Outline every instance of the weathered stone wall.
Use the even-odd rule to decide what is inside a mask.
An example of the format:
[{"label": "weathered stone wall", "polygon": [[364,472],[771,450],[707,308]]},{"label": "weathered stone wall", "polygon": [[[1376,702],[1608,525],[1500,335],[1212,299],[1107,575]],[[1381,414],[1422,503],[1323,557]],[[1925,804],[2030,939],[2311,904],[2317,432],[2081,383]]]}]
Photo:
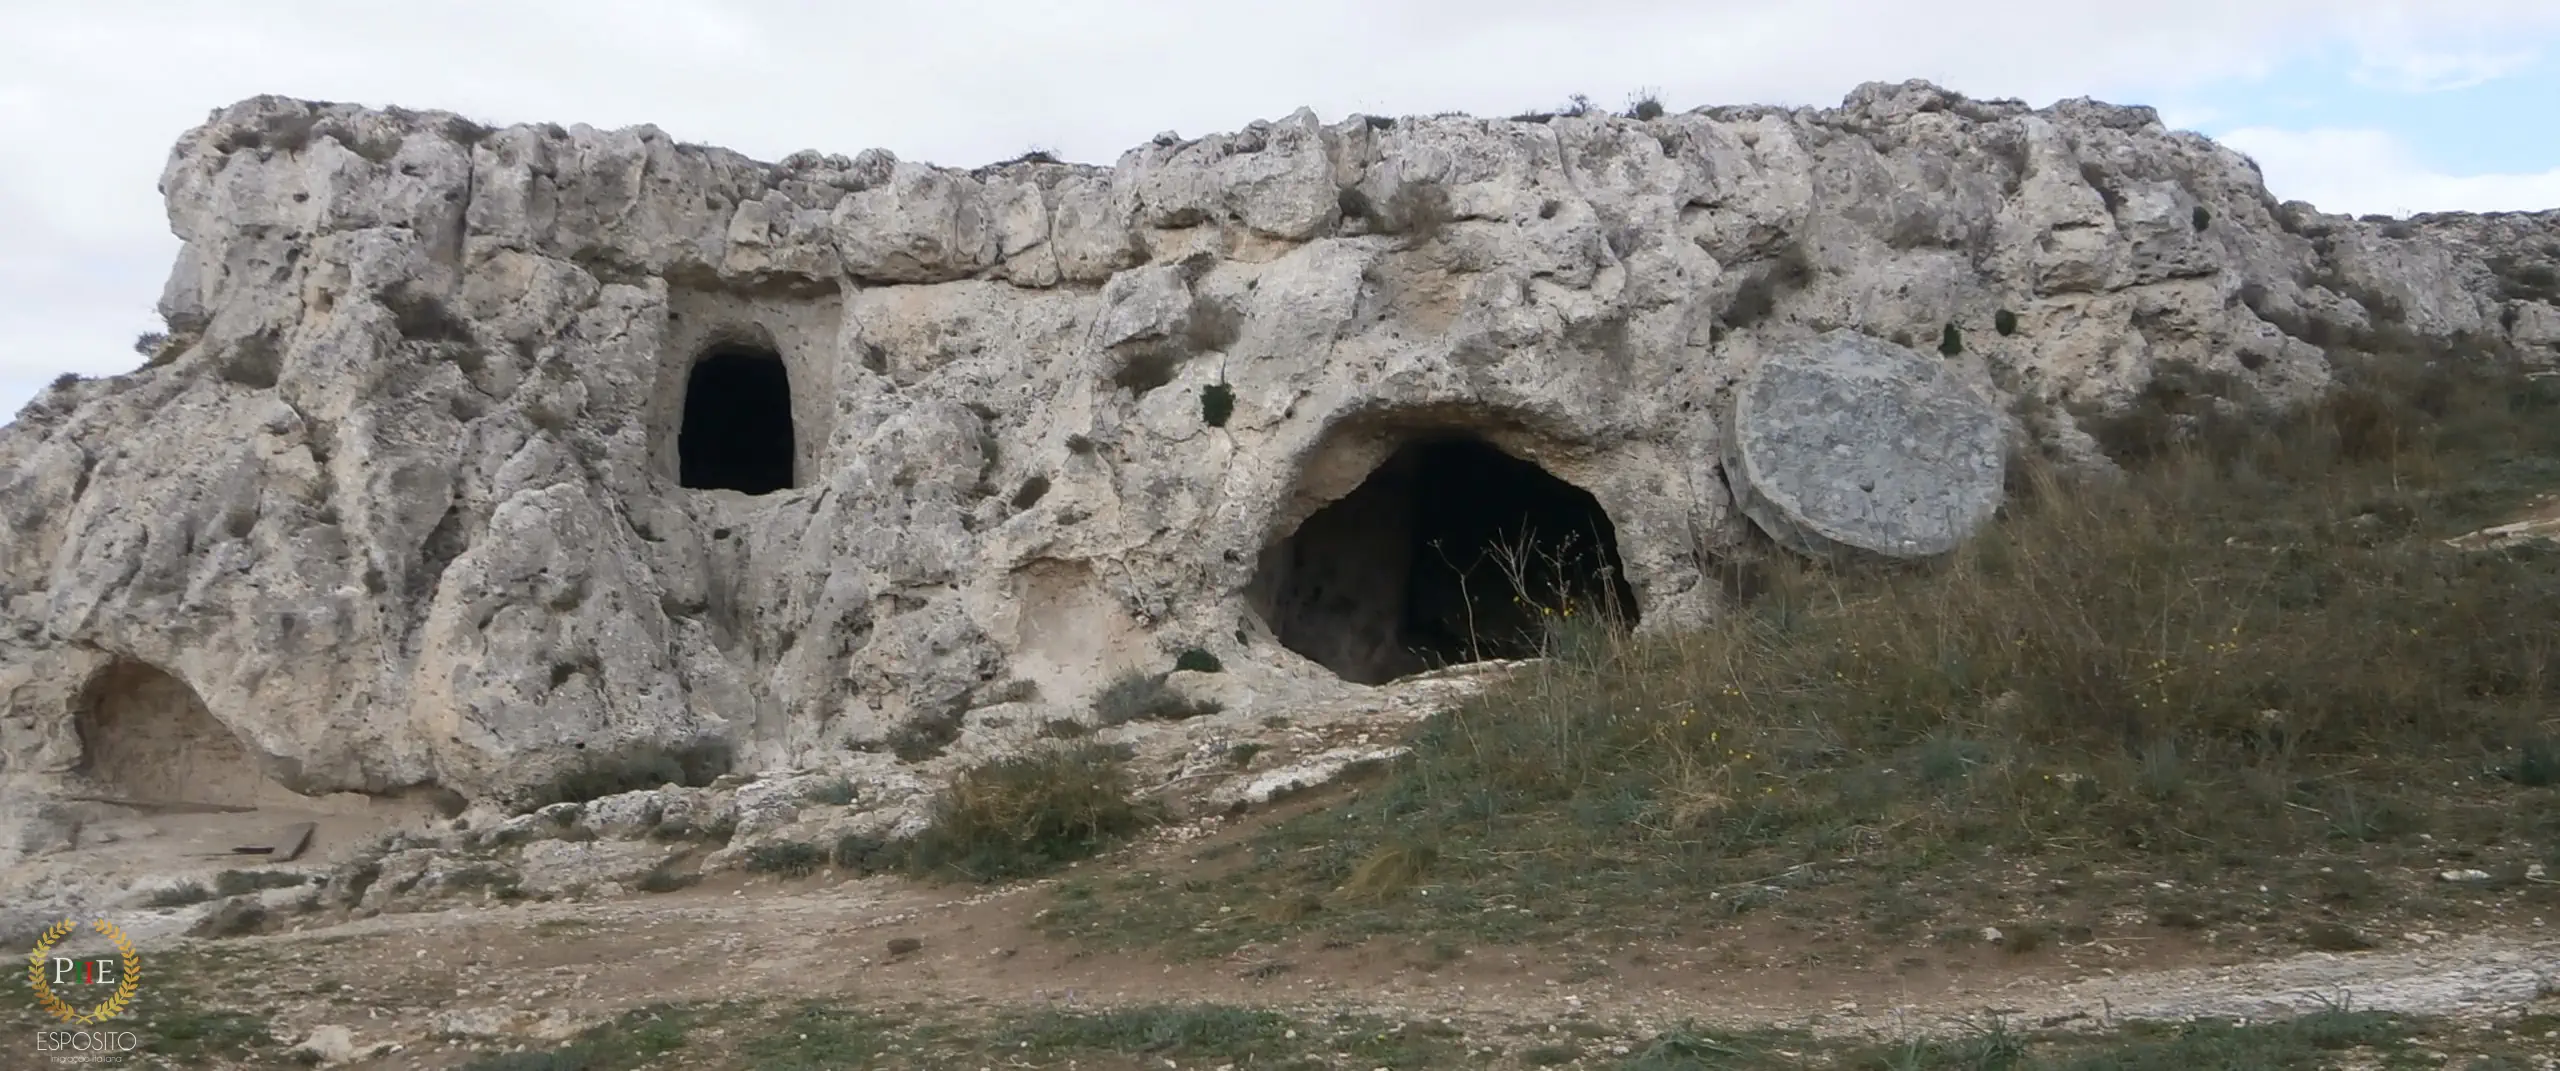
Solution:
[{"label": "weathered stone wall", "polygon": [[[479,128],[448,115],[254,98],[221,110],[177,145],[161,182],[183,248],[161,304],[177,342],[153,368],[54,388],[0,432],[0,777],[50,784],[83,762],[75,723],[99,673],[138,663],[177,679],[271,776],[301,791],[441,784],[473,797],[519,802],[588,767],[634,765],[696,779],[728,767],[817,766],[915,725],[983,751],[1072,706],[1115,670],[1206,647],[1255,695],[1307,695],[1348,686],[1277,643],[1246,597],[1266,550],[1425,429],[1467,431],[1591,493],[1611,520],[1644,626],[1678,627],[1715,611],[1710,569],[1745,537],[1720,461],[1730,386],[1765,352],[1841,328],[1930,350],[1950,322],[1966,342],[1946,368],[1986,400],[2021,411],[2124,399],[2165,361],[2229,373],[2278,398],[2317,392],[2329,368],[2320,344],[2381,331],[2560,353],[2560,298],[2548,284],[2560,214],[2361,223],[2274,202],[2245,158],[2130,107],[1975,102],[1915,83],[1861,87],[1838,109],[1715,108],[1654,119],[1290,118],[1191,141],[1164,136],[1104,168],[1027,161],[969,171],[807,152],[768,165],[649,129]],[[723,342],[771,350],[788,370],[796,486],[762,497],[677,487],[675,449],[692,362]],[[1217,382],[1233,390],[1233,417],[1213,427],[1200,399]]]}]

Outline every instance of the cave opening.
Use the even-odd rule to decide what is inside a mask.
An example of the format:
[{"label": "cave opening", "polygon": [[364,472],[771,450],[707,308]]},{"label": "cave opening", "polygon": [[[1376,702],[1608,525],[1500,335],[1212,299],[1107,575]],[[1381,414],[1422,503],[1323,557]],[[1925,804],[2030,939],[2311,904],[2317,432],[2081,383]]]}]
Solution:
[{"label": "cave opening", "polygon": [[118,799],[244,807],[300,798],[268,777],[243,741],[214,717],[191,687],[158,667],[135,661],[117,661],[88,683],[74,719],[82,756],[73,771]]},{"label": "cave opening", "polygon": [[706,352],[694,365],[688,378],[678,439],[679,481],[684,488],[734,490],[757,496],[794,486],[795,442],[788,371],[780,355],[768,349],[726,345]]},{"label": "cave opening", "polygon": [[1624,573],[1613,524],[1592,494],[1476,437],[1448,436],[1406,442],[1349,494],[1310,515],[1297,529],[1265,548],[1248,597],[1283,645],[1355,683],[1374,684],[1461,662],[1533,657],[1545,652],[1556,629],[1576,620],[1623,628],[1636,621],[1636,600]]}]

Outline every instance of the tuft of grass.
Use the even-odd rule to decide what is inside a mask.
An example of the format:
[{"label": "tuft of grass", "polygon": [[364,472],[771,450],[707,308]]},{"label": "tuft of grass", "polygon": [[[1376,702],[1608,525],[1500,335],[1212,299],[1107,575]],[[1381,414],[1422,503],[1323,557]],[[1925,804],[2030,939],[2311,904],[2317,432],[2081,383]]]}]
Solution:
[{"label": "tuft of grass", "polygon": [[292,888],[312,883],[314,878],[305,872],[228,870],[216,875],[213,891],[216,896],[226,897],[244,895],[268,889]]},{"label": "tuft of grass", "polygon": [[661,866],[650,871],[635,882],[637,890],[644,893],[659,894],[679,891],[700,882],[700,875],[680,872],[670,866]]},{"label": "tuft of grass", "polygon": [[2006,337],[2014,335],[2018,329],[2019,321],[2017,314],[2013,310],[2001,309],[1996,311],[1994,319],[1995,330],[2001,336]]},{"label": "tuft of grass", "polygon": [[1218,713],[1222,708],[1213,701],[1187,699],[1168,685],[1169,674],[1151,674],[1137,670],[1128,670],[1119,675],[1094,698],[1093,709],[1097,725],[1107,727],[1145,720],[1176,721]]},{"label": "tuft of grass", "polygon": [[2375,942],[2350,925],[2322,919],[2305,926],[2299,940],[2304,946],[2317,951],[2339,953],[2363,951],[2377,947]]},{"label": "tuft of grass", "polygon": [[1116,750],[1093,743],[1031,751],[971,768],[954,776],[936,801],[930,825],[905,847],[905,867],[916,874],[987,882],[1037,875],[1091,855],[1154,824],[1161,817],[1157,807],[1138,798],[1124,759]]},{"label": "tuft of grass", "polygon": [[228,894],[218,893],[199,882],[187,882],[154,891],[144,899],[143,906],[150,908],[170,908],[183,907],[206,902]]},{"label": "tuft of grass", "polygon": [[801,878],[816,873],[827,861],[828,853],[815,845],[797,842],[774,842],[749,848],[745,867],[752,872],[776,874],[788,878]]},{"label": "tuft of grass", "polygon": [[183,1002],[174,1007],[145,1011],[141,1021],[147,1051],[191,1064],[200,1064],[210,1059],[246,1057],[261,1052],[272,1053],[276,1046],[267,1018],[253,1013],[223,1009],[200,1008]]},{"label": "tuft of grass", "polygon": [[580,752],[581,764],[563,769],[548,782],[533,789],[520,804],[525,812],[560,802],[581,803],[626,792],[660,788],[670,784],[697,787],[708,785],[717,775],[727,772],[731,757],[724,745],[710,745],[672,751],[649,744],[611,753]]},{"label": "tuft of grass", "polygon": [[806,799],[811,802],[823,805],[836,806],[850,805],[856,797],[855,788],[849,779],[838,777],[822,783],[808,792]]},{"label": "tuft of grass", "polygon": [[832,853],[832,863],[838,869],[864,876],[892,869],[898,864],[901,846],[874,835],[855,833],[840,837]]},{"label": "tuft of grass", "polygon": [[1039,730],[1039,735],[1044,738],[1066,740],[1087,737],[1093,735],[1094,727],[1073,718],[1053,718],[1043,722]]},{"label": "tuft of grass", "polygon": [[1943,357],[1951,358],[1961,355],[1964,349],[1964,344],[1961,332],[1957,325],[1951,322],[1944,325],[1937,349]]},{"label": "tuft of grass", "polygon": [[1183,339],[1187,351],[1194,355],[1228,350],[1241,338],[1244,324],[1242,313],[1233,303],[1211,297],[1196,297],[1191,304],[1183,325]]},{"label": "tuft of grass", "polygon": [[1336,893],[1339,899],[1349,902],[1379,902],[1399,897],[1419,885],[1437,857],[1436,850],[1426,845],[1394,844],[1377,849],[1354,867]]},{"label": "tuft of grass", "polygon": [[890,1054],[906,1035],[905,1023],[864,1011],[830,1007],[812,1001],[769,1029],[754,1031],[743,1050],[759,1071],[832,1071],[843,1068],[882,1066],[874,1062]]}]

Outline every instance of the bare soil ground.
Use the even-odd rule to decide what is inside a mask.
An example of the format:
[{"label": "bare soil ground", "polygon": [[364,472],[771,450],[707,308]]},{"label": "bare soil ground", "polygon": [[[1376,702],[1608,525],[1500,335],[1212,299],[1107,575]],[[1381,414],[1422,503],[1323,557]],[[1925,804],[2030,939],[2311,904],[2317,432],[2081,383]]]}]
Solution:
[{"label": "bare soil ground", "polygon": [[[1219,843],[1248,836],[1313,800],[1251,819],[1174,829],[1053,879],[982,890],[888,878],[717,876],[678,892],[598,902],[522,903],[381,916],[235,940],[157,940],[145,955],[153,976],[129,1022],[150,1040],[145,1060],[163,1066],[272,1067],[296,1062],[286,1046],[330,1025],[348,1030],[361,1068],[938,1067],[994,1044],[966,1024],[1200,1006],[1410,1040],[1391,1051],[1298,1054],[1317,1063],[1178,1059],[1182,1044],[1137,1036],[1071,1052],[1018,1045],[1001,1067],[1361,1066],[1627,1066],[1671,1031],[1764,1042],[1776,1066],[1844,1065],[1825,1046],[1886,1047],[2000,1031],[2106,1031],[2130,1020],[2391,1012],[2426,1018],[2440,1045],[2525,1061],[2559,1055],[2560,975],[2560,899],[2536,883],[2483,894],[2459,932],[2413,930],[2369,952],[2336,955],[2132,918],[2023,951],[1940,935],[1894,939],[1771,913],[1699,927],[1690,940],[1618,946],[1572,941],[1458,948],[1391,936],[1355,941],[1315,936],[1211,958],[1058,937],[1045,922],[1060,886],[1145,869],[1175,872],[1215,865]],[[615,1019],[684,1015],[668,1051],[605,1053],[561,1047],[615,1034]],[[795,1052],[813,1015],[827,1015],[819,1052]],[[1316,1026],[1303,1028],[1314,1049],[1345,1044]]]}]

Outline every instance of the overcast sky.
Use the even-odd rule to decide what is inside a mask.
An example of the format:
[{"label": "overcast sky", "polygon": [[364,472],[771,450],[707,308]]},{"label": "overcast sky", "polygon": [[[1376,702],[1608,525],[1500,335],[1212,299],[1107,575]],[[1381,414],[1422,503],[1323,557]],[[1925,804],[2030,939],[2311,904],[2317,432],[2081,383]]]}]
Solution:
[{"label": "overcast sky", "polygon": [[1040,147],[1099,164],[1164,129],[1195,136],[1310,106],[1328,120],[1355,112],[1512,114],[1582,93],[1611,106],[1648,87],[1675,109],[1718,103],[1834,104],[1858,82],[1924,77],[1976,97],[2017,96],[2039,105],[2072,95],[2159,106],[2171,124],[2207,132],[2256,156],[2277,194],[2352,213],[2560,208],[2560,0],[2107,0],[1569,0],[1292,0],[1282,3],[1157,0],[838,0],[416,0],[387,6],[284,0],[0,0],[0,415],[9,415],[58,373],[109,374],[136,366],[131,339],[159,325],[152,309],[175,249],[155,186],[171,142],[216,107],[259,93],[457,110],[489,122],[654,123],[681,140],[725,145],[768,160],[806,147],[848,154],[877,145],[906,158],[969,167]]}]

